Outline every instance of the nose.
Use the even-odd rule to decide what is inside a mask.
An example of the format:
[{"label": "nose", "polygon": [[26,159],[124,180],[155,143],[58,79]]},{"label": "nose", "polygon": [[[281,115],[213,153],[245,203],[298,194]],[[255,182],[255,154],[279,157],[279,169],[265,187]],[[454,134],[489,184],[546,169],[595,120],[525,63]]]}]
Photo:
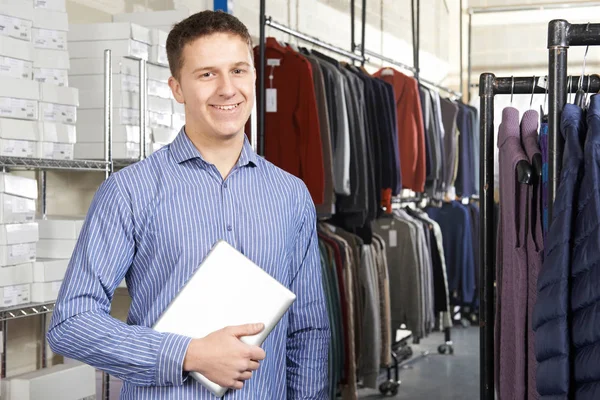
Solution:
[{"label": "nose", "polygon": [[227,74],[220,76],[219,80],[218,95],[225,98],[230,98],[235,96],[236,90],[235,86],[231,77]]}]

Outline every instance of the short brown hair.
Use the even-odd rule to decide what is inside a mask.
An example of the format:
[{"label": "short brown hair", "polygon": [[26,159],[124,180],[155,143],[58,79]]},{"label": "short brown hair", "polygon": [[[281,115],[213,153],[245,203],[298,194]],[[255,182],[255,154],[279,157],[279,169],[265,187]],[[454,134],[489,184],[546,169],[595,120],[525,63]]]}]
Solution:
[{"label": "short brown hair", "polygon": [[172,76],[179,80],[179,75],[184,63],[183,56],[183,50],[186,45],[199,38],[216,33],[228,33],[237,35],[247,42],[250,48],[252,48],[252,40],[247,28],[239,19],[230,14],[220,11],[214,11],[208,10],[194,14],[174,25],[168,36],[166,44],[166,48],[169,65]]}]

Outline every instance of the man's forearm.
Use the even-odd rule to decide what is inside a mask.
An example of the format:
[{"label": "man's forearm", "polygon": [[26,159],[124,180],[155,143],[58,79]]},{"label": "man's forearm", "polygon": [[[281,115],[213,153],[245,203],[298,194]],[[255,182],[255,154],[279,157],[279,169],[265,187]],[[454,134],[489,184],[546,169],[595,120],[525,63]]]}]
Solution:
[{"label": "man's forearm", "polygon": [[322,400],[329,399],[329,379],[328,360],[330,336],[330,332],[328,328],[322,329],[312,329],[301,331],[288,338],[287,345],[287,355],[288,359],[287,368],[287,400],[306,399]]}]

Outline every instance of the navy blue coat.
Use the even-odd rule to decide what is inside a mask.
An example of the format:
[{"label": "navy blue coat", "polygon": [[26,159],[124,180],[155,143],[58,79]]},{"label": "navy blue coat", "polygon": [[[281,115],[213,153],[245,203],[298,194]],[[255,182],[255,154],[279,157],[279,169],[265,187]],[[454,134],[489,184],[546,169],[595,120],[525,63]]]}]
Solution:
[{"label": "navy blue coat", "polygon": [[535,332],[535,352],[538,363],[536,378],[538,391],[542,399],[568,399],[571,385],[570,344],[571,338],[568,317],[569,298],[570,294],[569,279],[571,272],[571,250],[573,246],[573,226],[575,222],[576,201],[582,173],[584,156],[582,146],[585,129],[583,111],[575,105],[567,103],[562,114],[561,129],[565,142],[562,171],[553,210],[553,220],[546,238],[544,261],[538,279],[538,294],[533,317],[533,328]]}]

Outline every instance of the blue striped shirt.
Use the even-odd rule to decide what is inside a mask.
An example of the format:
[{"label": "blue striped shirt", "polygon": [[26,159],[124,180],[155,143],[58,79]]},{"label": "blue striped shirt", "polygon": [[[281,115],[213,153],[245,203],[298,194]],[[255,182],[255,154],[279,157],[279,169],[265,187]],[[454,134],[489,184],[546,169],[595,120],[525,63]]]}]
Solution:
[{"label": "blue striped shirt", "polygon": [[[224,181],[215,166],[205,161],[182,129],[172,144],[161,149],[148,158],[114,174],[101,185],[92,202],[57,300],[48,335],[49,344],[55,352],[86,363],[124,380],[121,399],[157,399],[202,400],[215,397],[181,370],[190,338],[168,333],[158,333],[151,328],[215,243],[222,238],[255,262],[297,295],[297,300],[262,345],[267,356],[241,391],[229,390],[226,399],[326,399],[328,395],[328,352],[330,333],[322,282],[315,207],[303,182],[256,155],[246,138],[238,162]],[[109,313],[114,291],[125,276],[132,300],[126,324],[111,317]]]}]

